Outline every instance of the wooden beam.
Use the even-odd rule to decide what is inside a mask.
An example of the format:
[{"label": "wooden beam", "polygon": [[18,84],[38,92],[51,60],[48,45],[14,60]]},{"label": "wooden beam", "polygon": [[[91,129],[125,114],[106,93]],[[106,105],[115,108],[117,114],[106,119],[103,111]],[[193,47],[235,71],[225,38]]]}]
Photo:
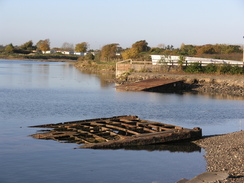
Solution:
[{"label": "wooden beam", "polygon": [[110,128],[115,129],[126,132],[127,133],[134,134],[135,135],[139,135],[140,133],[130,130],[119,127],[112,125],[106,124],[106,127]]}]

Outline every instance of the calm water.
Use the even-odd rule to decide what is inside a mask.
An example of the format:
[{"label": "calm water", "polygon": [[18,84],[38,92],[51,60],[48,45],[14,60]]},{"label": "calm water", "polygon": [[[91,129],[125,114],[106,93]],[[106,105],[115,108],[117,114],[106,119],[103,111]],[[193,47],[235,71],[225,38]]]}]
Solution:
[{"label": "calm water", "polygon": [[198,126],[202,128],[204,135],[218,134],[237,131],[243,128],[244,118],[244,100],[237,100],[215,99],[207,96],[195,95],[184,95],[138,92],[119,92],[114,89],[114,85],[107,83],[98,76],[85,74],[75,69],[72,64],[51,62],[0,60],[0,165],[0,182],[7,183],[23,182],[28,183],[34,182],[38,183],[46,182],[59,183],[86,182],[90,183],[109,182],[123,183],[127,182],[136,183],[168,183],[175,182],[182,178],[191,178],[205,171],[206,163],[203,156],[205,150],[183,145],[182,149],[177,146],[157,146],[143,147],[139,150],[132,149],[106,150],[75,149],[78,144],[65,144],[54,141],[37,140],[27,136],[37,132],[38,129],[28,128],[29,125],[34,125],[103,117],[109,117],[117,115],[138,115],[141,119],[153,120],[192,128]]}]

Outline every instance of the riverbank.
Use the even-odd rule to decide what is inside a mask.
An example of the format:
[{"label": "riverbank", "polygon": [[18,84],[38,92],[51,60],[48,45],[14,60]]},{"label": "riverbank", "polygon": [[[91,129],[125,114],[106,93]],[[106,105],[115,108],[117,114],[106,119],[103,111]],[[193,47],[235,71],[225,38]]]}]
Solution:
[{"label": "riverbank", "polygon": [[237,182],[239,183],[244,182],[244,131],[240,131],[223,135],[209,136],[199,140],[194,141],[194,143],[200,146],[206,150],[206,154],[205,156],[207,163],[207,168],[206,168],[208,172],[225,172],[229,174],[230,175],[227,179],[222,181],[218,181],[218,183],[226,183]]},{"label": "riverbank", "polygon": [[104,73],[104,72],[108,73],[115,74],[115,72],[116,68],[114,63],[99,63],[99,64],[95,62],[89,61],[77,61],[74,65],[76,68],[82,71],[87,71],[95,73]]},{"label": "riverbank", "polygon": [[241,75],[221,75],[199,74],[176,73],[129,73],[131,74],[125,76],[118,79],[117,78],[117,83],[120,84],[130,83],[137,82],[142,80],[159,78],[168,79],[182,80],[184,84],[183,89],[184,94],[188,92],[192,93],[196,93],[214,95],[220,95],[224,97],[232,96],[237,97],[240,99],[244,99],[244,77]]},{"label": "riverbank", "polygon": [[17,60],[49,60],[55,61],[68,60],[77,61],[79,57],[80,56],[72,55],[55,54],[44,54],[32,53],[30,54],[0,54],[0,59]]},{"label": "riverbank", "polygon": [[[176,93],[197,93],[205,95],[209,95],[217,97],[232,99],[237,99],[244,100],[244,79],[243,75],[232,75],[202,74],[193,74],[177,71],[179,72],[174,72],[132,72],[126,73],[117,78],[113,78],[116,85],[121,85],[136,82],[143,80],[152,79],[156,79],[160,78],[165,79],[182,80],[183,82],[181,91],[176,91]],[[82,71],[88,71],[96,73],[115,73],[115,64],[98,64],[94,62],[82,62],[76,62],[75,65],[76,68]]]}]

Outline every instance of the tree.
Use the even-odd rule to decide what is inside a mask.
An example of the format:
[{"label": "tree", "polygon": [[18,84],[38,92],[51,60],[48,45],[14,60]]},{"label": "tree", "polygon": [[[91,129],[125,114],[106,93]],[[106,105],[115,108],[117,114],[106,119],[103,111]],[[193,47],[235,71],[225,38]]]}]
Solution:
[{"label": "tree", "polygon": [[11,53],[14,52],[14,45],[13,47],[12,43],[8,45],[5,47],[5,52]]},{"label": "tree", "polygon": [[208,44],[201,46],[198,47],[197,52],[198,55],[205,54],[212,54],[216,53],[213,46],[214,45]]},{"label": "tree", "polygon": [[149,51],[150,49],[150,47],[148,47],[148,43],[144,40],[139,41],[135,42],[132,46],[132,48],[125,50],[122,54],[123,59],[132,59],[139,58],[141,56],[140,53]]},{"label": "tree", "polygon": [[168,50],[173,50],[174,48],[174,46],[172,45],[168,45],[164,48]]},{"label": "tree", "polygon": [[108,60],[114,59],[116,58],[117,48],[119,44],[115,43],[111,43],[113,44],[108,44],[102,47],[101,52],[101,59],[103,60],[110,61]]},{"label": "tree", "polygon": [[144,52],[146,52],[150,50],[150,47],[148,47],[148,43],[144,40],[139,41],[135,42],[132,46],[133,49],[139,53]]},{"label": "tree", "polygon": [[86,52],[88,48],[88,43],[87,42],[84,42],[76,44],[75,49],[76,52]]},{"label": "tree", "polygon": [[64,42],[61,48],[63,51],[74,51],[74,47],[72,43]]},{"label": "tree", "polygon": [[95,56],[91,53],[87,53],[84,57],[85,60],[94,60],[95,58]]},{"label": "tree", "polygon": [[131,49],[128,49],[123,52],[122,53],[122,57],[124,60],[129,59],[133,59],[139,57],[139,53],[137,49],[133,48],[129,48]]},{"label": "tree", "polygon": [[27,42],[20,46],[20,49],[25,50],[26,50],[30,51],[35,49],[35,46],[33,46],[33,42],[31,40]]},{"label": "tree", "polygon": [[40,40],[36,45],[38,50],[45,51],[51,50],[50,49],[50,43],[49,39],[44,39],[46,40]]},{"label": "tree", "polygon": [[191,45],[186,45],[183,43],[182,42],[180,49],[180,54],[183,55],[192,56],[196,54],[196,50],[195,46]]}]

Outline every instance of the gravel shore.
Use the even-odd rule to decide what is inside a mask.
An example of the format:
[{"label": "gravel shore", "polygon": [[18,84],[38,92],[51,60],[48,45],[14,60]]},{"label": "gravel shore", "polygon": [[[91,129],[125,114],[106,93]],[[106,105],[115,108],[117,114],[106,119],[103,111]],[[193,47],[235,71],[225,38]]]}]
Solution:
[{"label": "gravel shore", "polygon": [[207,163],[207,171],[210,172],[226,172],[231,176],[225,180],[217,182],[222,183],[238,182],[243,183],[244,181],[244,131],[240,131],[236,132],[222,135],[211,136],[205,137],[202,139],[193,142],[200,146],[206,150],[206,154],[205,156]]}]

